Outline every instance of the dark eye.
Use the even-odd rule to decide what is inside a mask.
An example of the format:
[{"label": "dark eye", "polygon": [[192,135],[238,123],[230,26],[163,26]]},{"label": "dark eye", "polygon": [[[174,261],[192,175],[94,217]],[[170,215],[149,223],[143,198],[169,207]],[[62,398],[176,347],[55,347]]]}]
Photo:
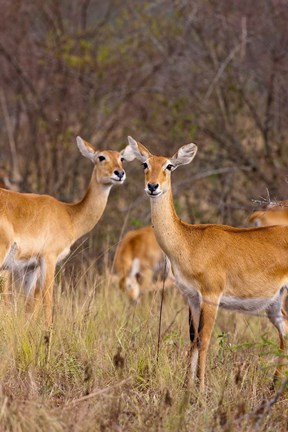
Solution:
[{"label": "dark eye", "polygon": [[148,164],[145,162],[144,161],[143,166],[144,170],[148,168]]},{"label": "dark eye", "polygon": [[125,161],[124,157],[121,157],[120,161],[121,159],[121,162]]},{"label": "dark eye", "polygon": [[171,171],[174,166],[175,165],[169,164],[168,164],[166,168],[168,171]]},{"label": "dark eye", "polygon": [[101,155],[98,157],[98,158],[101,163],[103,161],[106,160],[105,156]]}]

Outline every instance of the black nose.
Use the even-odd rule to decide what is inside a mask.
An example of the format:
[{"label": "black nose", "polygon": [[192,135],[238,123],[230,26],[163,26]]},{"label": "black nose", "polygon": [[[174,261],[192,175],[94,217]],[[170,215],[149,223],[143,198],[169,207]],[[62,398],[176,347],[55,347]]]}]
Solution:
[{"label": "black nose", "polygon": [[115,175],[119,177],[120,181],[122,178],[123,176],[124,178],[125,172],[124,170],[120,171],[119,170],[115,170],[114,173]]},{"label": "black nose", "polygon": [[148,184],[147,186],[150,192],[152,193],[156,191],[159,186],[159,184]]}]

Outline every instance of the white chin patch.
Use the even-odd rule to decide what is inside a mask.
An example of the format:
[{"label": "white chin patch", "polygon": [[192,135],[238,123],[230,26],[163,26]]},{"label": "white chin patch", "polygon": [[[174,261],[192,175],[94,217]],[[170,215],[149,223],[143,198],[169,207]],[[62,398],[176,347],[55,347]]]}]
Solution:
[{"label": "white chin patch", "polygon": [[158,191],[157,193],[150,194],[152,193],[150,191],[145,189],[146,194],[151,198],[156,198],[162,195],[163,192],[162,191]]},{"label": "white chin patch", "polygon": [[125,183],[124,182],[126,178],[126,176],[122,177],[120,181],[119,177],[116,177],[112,176],[111,179],[112,183],[119,184]]}]

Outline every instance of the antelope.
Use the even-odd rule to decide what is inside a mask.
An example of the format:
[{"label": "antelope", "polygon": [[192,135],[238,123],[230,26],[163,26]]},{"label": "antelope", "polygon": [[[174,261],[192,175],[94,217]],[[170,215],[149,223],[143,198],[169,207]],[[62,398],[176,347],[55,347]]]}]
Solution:
[{"label": "antelope", "polygon": [[0,188],[1,188],[14,191],[19,192],[20,190],[18,182],[14,182],[10,180],[7,176],[2,176],[4,177],[0,177]]},{"label": "antelope", "polygon": [[[284,225],[288,225],[288,200],[284,201],[280,201],[277,206],[269,204],[266,209],[260,211],[256,211],[251,214],[248,219],[248,222],[253,223],[257,226],[261,226]],[[282,301],[282,312],[284,316],[288,319],[288,314],[285,305],[288,293],[288,289],[285,296],[283,296]]]},{"label": "antelope", "polygon": [[[150,199],[152,224],[157,241],[170,261],[176,283],[186,298],[190,308],[190,341],[189,362],[192,377],[196,378],[201,390],[205,389],[205,369],[207,353],[219,306],[229,309],[247,312],[265,311],[266,315],[278,331],[281,351],[285,349],[285,335],[287,331],[287,324],[281,311],[281,301],[288,279],[288,227],[280,226],[253,228],[237,228],[229,226],[212,224],[193,225],[183,222],[177,215],[174,207],[171,186],[171,172],[180,166],[191,163],[197,153],[197,146],[192,143],[183,146],[170,158],[154,155],[142,144],[128,136],[130,160],[133,156],[143,163],[145,178],[145,191]],[[281,372],[282,361],[280,355],[274,377],[275,381]]]},{"label": "antelope", "polygon": [[123,184],[126,177],[122,164],[124,149],[120,152],[109,150],[98,151],[90,144],[77,136],[77,143],[80,153],[94,164],[91,180],[85,195],[81,201],[74,203],[68,203],[62,202],[49,195],[42,195],[21,193],[0,189],[0,227],[1,231],[0,256],[0,267],[21,272],[28,270],[26,281],[27,292],[35,288],[36,281],[39,277],[39,286],[42,295],[46,322],[48,326],[52,325],[53,290],[55,269],[56,265],[68,255],[71,247],[75,241],[88,232],[97,224],[104,211],[111,188],[115,184]]},{"label": "antelope", "polygon": [[288,225],[288,201],[283,201],[278,204],[282,205],[273,206],[269,205],[265,210],[253,212],[249,217],[248,220],[250,223],[254,223],[257,226],[283,225]]},{"label": "antelope", "polygon": [[[11,190],[18,192],[20,191],[19,182],[20,181],[14,181],[10,179],[7,175],[7,174],[6,170],[2,169],[0,171],[0,188]],[[7,270],[4,270],[0,271],[1,284],[2,292],[4,299],[4,301],[7,305],[7,300],[9,288],[9,286],[11,283],[11,275],[9,271]]]},{"label": "antelope", "polygon": [[[119,287],[122,291],[126,292],[128,296],[133,302],[137,303],[141,292],[149,289],[158,275],[162,277],[164,268],[164,255],[156,240],[154,232],[151,226],[147,226],[133,231],[128,231],[119,244],[115,256],[115,267],[119,277]],[[169,264],[165,272],[164,278],[166,279],[169,271]]]}]

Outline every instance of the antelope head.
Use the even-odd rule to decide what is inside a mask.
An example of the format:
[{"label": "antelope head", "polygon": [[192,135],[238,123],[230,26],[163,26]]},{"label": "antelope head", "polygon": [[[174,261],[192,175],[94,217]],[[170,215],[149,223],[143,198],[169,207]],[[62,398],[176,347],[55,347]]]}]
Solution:
[{"label": "antelope head", "polygon": [[170,158],[154,155],[142,144],[129,136],[128,139],[130,149],[126,149],[126,153],[141,161],[145,174],[145,191],[150,198],[155,199],[170,190],[171,186],[171,172],[175,170],[179,166],[189,164],[195,157],[197,150],[197,146],[192,143],[180,147],[176,153]]},{"label": "antelope head", "polygon": [[79,136],[76,139],[79,150],[83,156],[91,160],[94,165],[94,169],[96,177],[97,182],[105,185],[122,184],[126,178],[126,174],[122,164],[124,160],[132,160],[130,156],[131,152],[126,150],[127,156],[125,156],[125,149],[119,152],[118,151],[108,150],[99,151],[94,148],[91,144],[85,141]]}]

